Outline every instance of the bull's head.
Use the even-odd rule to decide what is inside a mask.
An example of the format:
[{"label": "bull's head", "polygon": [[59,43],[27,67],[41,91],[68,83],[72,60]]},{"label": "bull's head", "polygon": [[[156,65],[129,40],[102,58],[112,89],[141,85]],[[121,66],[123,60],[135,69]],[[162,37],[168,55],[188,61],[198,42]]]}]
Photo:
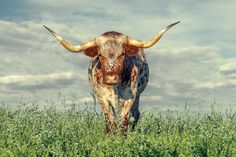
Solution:
[{"label": "bull's head", "polygon": [[95,39],[85,43],[77,46],[72,45],[63,39],[56,33],[50,29],[48,27],[44,26],[49,32],[53,34],[56,39],[68,50],[72,52],[80,52],[84,51],[84,54],[90,57],[94,57],[98,55],[101,66],[101,68],[103,76],[103,83],[108,84],[116,84],[120,82],[121,73],[123,68],[124,63],[125,55],[127,55],[131,56],[136,54],[139,52],[139,48],[148,48],[154,45],[162,36],[168,29],[180,22],[181,21],[179,21],[168,26],[155,36],[149,41],[141,41],[133,39],[127,36],[120,33],[114,32],[108,32],[101,35],[96,38]]}]

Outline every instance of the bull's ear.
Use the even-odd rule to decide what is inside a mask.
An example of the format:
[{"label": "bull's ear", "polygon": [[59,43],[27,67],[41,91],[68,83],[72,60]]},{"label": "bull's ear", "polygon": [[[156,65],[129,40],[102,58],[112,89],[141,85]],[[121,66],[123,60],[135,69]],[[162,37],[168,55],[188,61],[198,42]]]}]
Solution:
[{"label": "bull's ear", "polygon": [[125,45],[125,50],[126,54],[131,55],[129,56],[135,55],[139,52],[139,48],[138,48],[134,46],[129,45]]},{"label": "bull's ear", "polygon": [[84,51],[84,54],[90,57],[95,57],[98,53],[98,46],[94,46],[96,47],[89,48]]}]

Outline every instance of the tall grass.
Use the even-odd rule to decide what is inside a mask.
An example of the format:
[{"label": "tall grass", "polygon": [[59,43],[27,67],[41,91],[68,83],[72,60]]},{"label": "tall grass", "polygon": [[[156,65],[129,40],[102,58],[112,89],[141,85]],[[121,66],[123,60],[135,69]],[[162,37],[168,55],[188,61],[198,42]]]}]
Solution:
[{"label": "tall grass", "polygon": [[212,111],[211,113],[203,114],[191,112],[187,109],[182,111],[161,111],[155,110],[143,114],[138,124],[132,133],[130,129],[126,139],[119,135],[114,135],[106,136],[104,133],[104,120],[102,114],[96,111],[80,110],[71,109],[62,111],[58,110],[54,107],[40,109],[36,106],[27,107],[15,109],[11,109],[3,105],[0,108],[0,156],[73,156],[156,156],[236,156],[236,114],[232,112],[227,112],[221,113]]}]

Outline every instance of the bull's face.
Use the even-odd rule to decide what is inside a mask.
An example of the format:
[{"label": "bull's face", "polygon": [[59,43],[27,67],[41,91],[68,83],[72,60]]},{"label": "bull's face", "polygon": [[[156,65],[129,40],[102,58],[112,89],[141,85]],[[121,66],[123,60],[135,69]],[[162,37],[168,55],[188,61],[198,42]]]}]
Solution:
[{"label": "bull's face", "polygon": [[[121,74],[123,69],[124,63],[125,55],[133,55],[137,53],[138,48],[136,48],[136,52],[133,52],[133,54],[129,53],[130,51],[127,50],[129,46],[127,44],[127,36],[124,35],[116,32],[108,32],[96,38],[97,48],[97,54],[95,55],[98,55],[101,67],[101,69],[103,77],[103,83],[106,84],[111,84],[109,85],[117,84],[121,82]],[[134,45],[132,47],[135,49]],[[85,54],[87,54],[86,52],[85,50]]]},{"label": "bull's face", "polygon": [[134,55],[138,52],[138,48],[134,46],[128,45],[127,40],[127,36],[123,35],[123,34],[115,32],[107,32],[102,35],[96,38],[96,47],[88,48],[90,49],[85,50],[85,54],[91,57],[98,56],[100,62],[103,79],[103,83],[106,84],[112,85],[117,84],[121,82],[121,74],[123,70],[125,55]]},{"label": "bull's face", "polygon": [[103,76],[103,83],[108,84],[115,84],[120,83],[120,75],[122,71],[124,63],[124,60],[125,50],[123,45],[124,44],[115,40],[113,41],[109,40],[99,46],[98,53],[100,63]]},{"label": "bull's face", "polygon": [[156,43],[162,36],[167,30],[179,22],[177,22],[168,26],[158,34],[151,39],[151,40],[147,42],[145,41],[141,41],[133,39],[127,36],[117,32],[108,32],[101,35],[96,38],[95,39],[85,43],[77,46],[74,46],[70,44],[64,40],[56,33],[50,29],[48,27],[44,26],[47,30],[55,36],[65,48],[72,52],[79,52],[84,51],[85,55],[92,57],[94,57],[98,56],[99,58],[100,63],[103,77],[103,83],[112,85],[117,84],[122,81],[121,80],[121,75],[124,64],[125,55],[135,55],[138,51],[139,48],[146,48],[150,47]]}]

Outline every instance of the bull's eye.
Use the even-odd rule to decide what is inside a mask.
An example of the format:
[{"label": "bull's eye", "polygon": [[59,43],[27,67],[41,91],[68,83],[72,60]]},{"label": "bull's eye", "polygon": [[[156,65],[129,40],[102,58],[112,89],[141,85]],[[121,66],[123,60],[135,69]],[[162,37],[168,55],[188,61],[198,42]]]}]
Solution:
[{"label": "bull's eye", "polygon": [[106,58],[106,57],[100,54],[99,53],[99,58],[105,60]]},{"label": "bull's eye", "polygon": [[119,59],[125,56],[123,55],[125,54],[122,54],[117,57]]}]

